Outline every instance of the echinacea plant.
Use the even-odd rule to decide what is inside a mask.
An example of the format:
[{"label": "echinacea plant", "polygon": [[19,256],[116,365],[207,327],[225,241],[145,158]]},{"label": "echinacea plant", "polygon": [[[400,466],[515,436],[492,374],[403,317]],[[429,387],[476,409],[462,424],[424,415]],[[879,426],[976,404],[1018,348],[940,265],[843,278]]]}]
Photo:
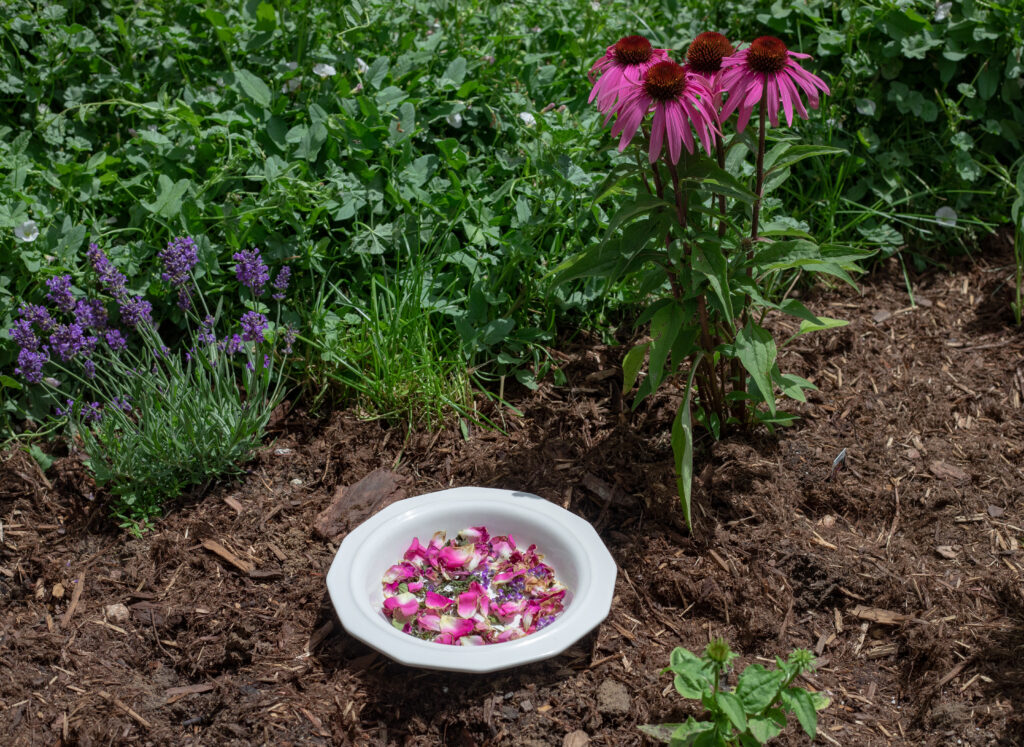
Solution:
[{"label": "echinacea plant", "polygon": [[485,527],[470,527],[459,532],[455,538],[447,541],[445,532],[437,532],[425,547],[415,537],[400,562],[389,568],[382,578],[384,597],[382,608],[384,614],[398,630],[428,641],[450,645],[473,646],[512,641],[545,628],[561,614],[567,589],[555,578],[553,569],[544,563],[534,544],[523,550],[518,548],[512,536],[491,536]]},{"label": "echinacea plant", "polygon": [[[638,387],[634,407],[669,379],[683,384],[683,397],[671,432],[684,521],[690,526],[694,419],[717,439],[724,430],[790,424],[795,417],[776,408],[776,392],[803,402],[811,381],[778,370],[776,341],[762,323],[769,312],[783,312],[801,320],[795,336],[844,324],[838,320],[819,317],[790,295],[802,273],[824,273],[853,285],[851,274],[867,253],[814,242],[807,228],[777,213],[766,221],[763,215],[769,194],[789,176],[790,166],[803,159],[842,151],[822,145],[800,143],[792,136],[767,131],[809,116],[830,88],[800,65],[809,56],[789,50],[781,40],[764,36],[738,48],[724,35],[712,30],[695,37],[681,65],[643,36],[623,36],[590,69],[591,97],[618,142],[619,152],[639,144],[635,160],[623,160],[602,188],[602,196],[624,192],[632,196],[610,217],[605,236],[554,270],[560,283],[585,276],[606,278],[608,285],[627,279],[651,302],[637,322],[649,326],[649,338],[630,350],[623,360],[624,390],[632,390],[646,361],[646,375]],[[753,137],[746,126],[757,111],[757,133]]]},{"label": "echinacea plant", "polygon": [[[70,275],[57,275],[46,280],[48,307],[23,302],[9,334],[20,347],[15,371],[29,384],[39,385],[51,393],[57,418],[65,418],[89,457],[87,463],[97,481],[114,495],[113,512],[124,527],[140,532],[160,512],[164,502],[234,470],[258,446],[271,412],[283,395],[280,361],[290,352],[296,330],[268,321],[261,299],[270,274],[257,249],[235,255],[237,279],[246,290],[249,309],[237,323],[239,331],[217,338],[220,307],[212,314],[195,285],[192,273],[200,258],[192,237],[177,237],[159,255],[163,270],[159,276],[193,326],[193,334],[168,345],[154,320],[152,302],[129,289],[127,279],[97,244],[90,244],[87,255],[98,288],[91,294],[75,288]],[[283,299],[290,271],[282,266],[273,285],[273,299]]]},{"label": "echinacea plant", "polygon": [[760,664],[749,665],[737,676],[734,688],[725,685],[735,655],[721,638],[710,641],[701,658],[682,647],[672,650],[669,666],[662,672],[672,672],[675,690],[685,698],[699,700],[708,713],[708,720],[696,720],[691,716],[683,723],[644,725],[639,728],[647,735],[676,747],[724,747],[761,745],[780,734],[787,722],[786,713],[793,713],[808,736],[813,740],[817,733],[817,712],[827,707],[830,701],[826,696],[792,685],[796,678],[813,667],[814,657],[809,651],[797,649],[786,660],[776,657],[777,669],[768,669]]}]

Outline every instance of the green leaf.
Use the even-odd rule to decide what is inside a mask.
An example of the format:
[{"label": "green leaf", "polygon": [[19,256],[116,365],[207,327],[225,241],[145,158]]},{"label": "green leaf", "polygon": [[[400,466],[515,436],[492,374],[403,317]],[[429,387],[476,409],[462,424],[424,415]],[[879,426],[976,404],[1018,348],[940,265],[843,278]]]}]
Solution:
[{"label": "green leaf", "polygon": [[677,476],[677,487],[687,527],[692,531],[691,510],[693,462],[693,437],[690,405],[693,389],[693,382],[698,365],[704,355],[698,353],[692,361],[690,375],[684,393],[684,397],[672,426],[671,440]]},{"label": "green leaf", "polygon": [[812,740],[816,738],[817,724],[817,710],[810,693],[801,688],[786,688],[780,693],[783,706],[788,710],[793,712],[804,730]]},{"label": "green leaf", "polygon": [[650,343],[644,343],[634,347],[624,356],[622,364],[623,374],[623,392],[627,392],[631,391],[635,383],[641,367],[647,353]]},{"label": "green leaf", "polygon": [[241,91],[258,105],[264,108],[269,108],[272,96],[271,91],[264,81],[253,73],[245,69],[240,69],[235,72],[235,80]]},{"label": "green leaf", "polygon": [[664,365],[685,319],[684,311],[678,303],[671,303],[659,309],[651,320],[650,331],[652,341],[649,352],[648,375],[651,381],[651,388],[656,389],[663,379]]},{"label": "green leaf", "polygon": [[150,212],[170,219],[179,213],[183,197],[191,183],[188,179],[184,178],[174,182],[165,174],[160,174],[158,178],[157,193],[156,199],[152,202],[142,201],[142,205]]},{"label": "green leaf", "polygon": [[790,145],[789,147],[781,151],[771,161],[766,154],[765,163],[765,172],[770,173],[788,167],[804,159],[818,156],[831,155],[839,155],[848,153],[845,149],[828,146],[816,145]]},{"label": "green leaf", "polygon": [[[751,664],[740,674],[735,692],[742,702],[746,713],[751,714],[760,713],[770,706],[777,698],[779,689],[784,681],[784,674],[779,671],[771,671],[759,664]],[[750,719],[752,733],[754,719]]]},{"label": "green leaf", "polygon": [[718,302],[721,318],[731,327],[734,316],[728,273],[728,262],[720,247],[714,243],[704,242],[694,251],[692,263],[693,271],[702,275],[706,278]]},{"label": "green leaf", "polygon": [[756,199],[756,195],[748,189],[746,185],[727,171],[721,168],[709,158],[701,156],[696,158],[687,158],[685,162],[680,161],[679,175],[682,180],[695,182],[715,193],[722,194],[750,204]]},{"label": "green leaf", "polygon": [[673,732],[682,725],[674,723],[668,723],[664,724],[647,724],[639,725],[638,728],[641,732],[654,739],[663,743],[667,743],[671,742]]},{"label": "green leaf", "polygon": [[678,725],[672,736],[672,744],[690,744],[689,740],[698,735],[711,731],[715,727],[713,722],[696,721],[691,715],[684,724]]},{"label": "green leaf", "polygon": [[775,406],[770,374],[777,355],[776,345],[770,332],[750,321],[737,334],[734,345],[736,355],[750,375],[762,394],[771,414],[775,413]]},{"label": "green leaf", "polygon": [[446,88],[456,88],[461,85],[465,77],[467,66],[467,62],[464,57],[460,56],[450,62],[446,68],[439,82],[440,86]]},{"label": "green leaf", "polygon": [[386,57],[379,57],[369,67],[365,75],[367,83],[375,89],[379,89],[383,82],[389,71],[389,63]]},{"label": "green leaf", "polygon": [[21,383],[9,376],[0,374],[0,386],[17,390],[21,390],[23,387]]},{"label": "green leaf", "polygon": [[683,671],[675,674],[673,681],[674,687],[681,696],[692,699],[700,699],[705,693],[706,688],[705,683],[691,672]]},{"label": "green leaf", "polygon": [[767,742],[777,736],[781,732],[781,728],[772,719],[759,717],[753,717],[748,720],[748,727],[750,734],[762,744]]},{"label": "green leaf", "polygon": [[43,472],[46,472],[52,465],[54,461],[54,458],[43,452],[37,444],[31,444],[28,448],[29,453],[36,461]]},{"label": "green leaf", "polygon": [[742,701],[734,693],[725,691],[719,691],[716,697],[716,702],[719,709],[727,716],[734,727],[740,731],[745,731],[747,727],[747,720]]},{"label": "green leaf", "polygon": [[812,332],[838,328],[849,325],[849,321],[821,316],[817,322],[809,320],[805,320],[801,322],[798,332],[793,335],[787,342],[800,336]]}]

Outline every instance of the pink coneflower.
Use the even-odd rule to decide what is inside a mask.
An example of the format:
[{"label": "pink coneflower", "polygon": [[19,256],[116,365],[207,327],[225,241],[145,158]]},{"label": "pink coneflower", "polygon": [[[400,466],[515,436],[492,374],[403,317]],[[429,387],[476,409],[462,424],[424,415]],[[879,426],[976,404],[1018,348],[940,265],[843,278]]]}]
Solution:
[{"label": "pink coneflower", "polygon": [[736,50],[725,36],[717,32],[702,32],[693,41],[686,52],[686,61],[689,68],[706,79],[713,92],[718,92],[718,88],[723,59],[733,54]]},{"label": "pink coneflower", "polygon": [[588,74],[590,81],[594,84],[588,101],[593,102],[596,97],[599,110],[608,114],[614,106],[622,87],[630,83],[639,83],[645,74],[653,65],[668,59],[667,50],[653,48],[650,42],[642,35],[625,36],[613,45],[608,47],[605,54],[594,63]]},{"label": "pink coneflower", "polygon": [[718,120],[713,104],[711,92],[702,78],[674,62],[664,61],[656,64],[647,71],[642,83],[625,87],[621,94],[617,120],[612,129],[612,135],[621,135],[619,150],[624,150],[634,136],[649,111],[653,111],[649,158],[652,164],[659,158],[666,138],[672,164],[677,163],[681,154],[680,144],[684,144],[689,153],[694,153],[694,139],[691,132],[691,124],[707,152],[712,153],[712,136],[718,133],[716,125]]},{"label": "pink coneflower", "polygon": [[809,59],[809,55],[791,52],[779,38],[764,36],[754,40],[749,47],[722,60],[721,86],[729,95],[721,115],[725,118],[738,109],[737,131],[743,132],[755,105],[764,100],[768,116],[774,128],[779,125],[778,111],[781,103],[788,125],[792,125],[794,109],[802,118],[807,119],[808,115],[800,97],[801,91],[807,95],[811,109],[819,106],[819,92],[830,93],[828,86],[818,77],[804,70],[794,59]]}]

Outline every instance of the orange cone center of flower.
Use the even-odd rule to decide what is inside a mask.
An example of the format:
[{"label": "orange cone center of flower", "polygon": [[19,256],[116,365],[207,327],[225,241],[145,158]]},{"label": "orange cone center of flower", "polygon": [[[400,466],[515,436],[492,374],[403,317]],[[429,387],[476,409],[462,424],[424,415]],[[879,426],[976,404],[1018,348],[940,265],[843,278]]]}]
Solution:
[{"label": "orange cone center of flower", "polygon": [[638,35],[622,37],[614,46],[615,55],[616,59],[625,64],[640,64],[648,61],[654,53],[651,44],[645,37]]},{"label": "orange cone center of flower", "polygon": [[762,73],[778,73],[785,67],[789,58],[787,47],[779,38],[764,36],[754,40],[748,49],[746,59],[749,69]]},{"label": "orange cone center of flower", "polygon": [[644,82],[645,92],[653,99],[659,101],[667,101],[675,99],[683,92],[686,86],[686,70],[675,62],[665,61],[656,64],[649,69],[645,75]]},{"label": "orange cone center of flower", "polygon": [[687,62],[694,71],[704,74],[714,73],[720,70],[722,58],[733,53],[734,48],[725,36],[716,32],[704,32],[697,36],[691,44],[686,55]]}]

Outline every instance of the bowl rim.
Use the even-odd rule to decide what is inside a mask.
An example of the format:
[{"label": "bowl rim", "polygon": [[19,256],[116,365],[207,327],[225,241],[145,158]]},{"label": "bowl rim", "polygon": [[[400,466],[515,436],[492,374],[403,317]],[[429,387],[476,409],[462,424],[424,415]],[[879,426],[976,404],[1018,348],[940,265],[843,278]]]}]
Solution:
[{"label": "bowl rim", "polygon": [[[610,612],[617,570],[615,562],[594,528],[584,519],[537,495],[520,491],[467,486],[442,490],[396,501],[370,517],[346,535],[337,551],[326,578],[330,598],[341,623],[348,633],[377,651],[407,666],[456,672],[487,673],[535,662],[558,655],[596,627]],[[472,647],[448,646],[422,640],[396,630],[357,590],[365,588],[365,579],[352,578],[360,550],[393,520],[414,511],[429,519],[430,512],[447,511],[465,503],[467,516],[471,516],[472,504],[488,504],[523,512],[533,522],[553,526],[566,540],[564,548],[581,573],[580,588],[570,590],[573,594],[572,602],[556,621],[543,630],[511,642]],[[478,521],[467,517],[466,526],[480,525]]]}]

